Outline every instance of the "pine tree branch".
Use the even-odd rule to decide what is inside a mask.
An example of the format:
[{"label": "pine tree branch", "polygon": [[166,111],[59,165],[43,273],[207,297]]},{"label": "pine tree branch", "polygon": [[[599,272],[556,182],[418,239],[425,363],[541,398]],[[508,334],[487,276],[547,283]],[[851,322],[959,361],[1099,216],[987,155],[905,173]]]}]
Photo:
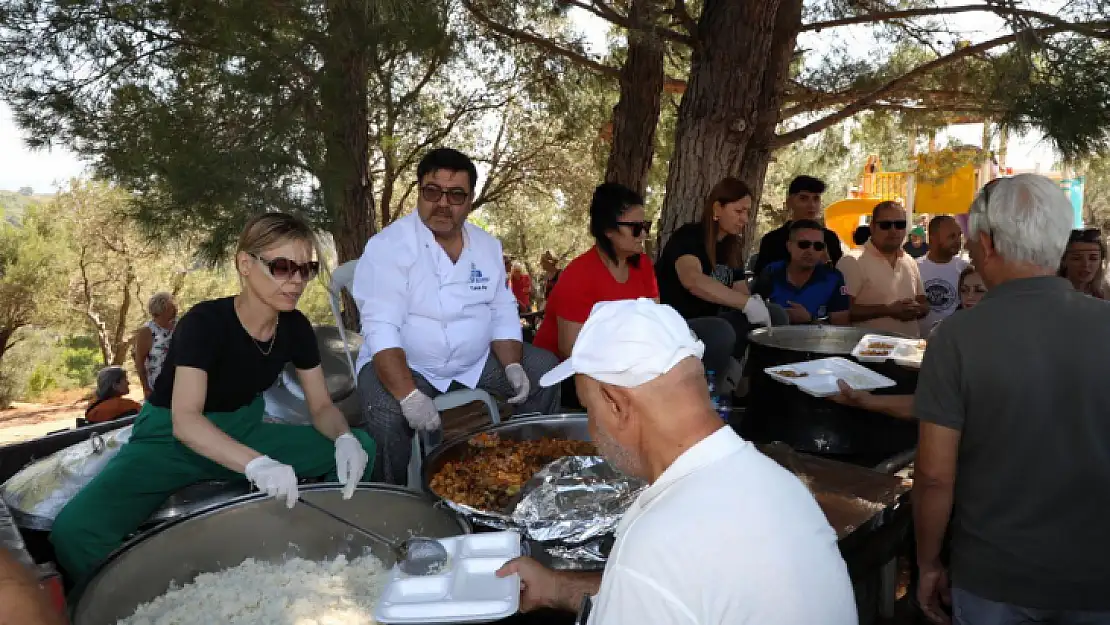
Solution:
[{"label": "pine tree branch", "polygon": [[811,135],[822,131],[866,109],[888,95],[911,84],[917,77],[957,61],[994,48],[1012,43],[1027,34],[1042,35],[1065,31],[1064,27],[1055,26],[1014,33],[958,49],[949,54],[918,66],[854,101],[836,112],[796,129],[777,136],[772,145],[773,149],[794,143]]},{"label": "pine tree branch", "polygon": [[1110,25],[1110,21],[1074,23],[1055,15],[1028,9],[1010,8],[984,3],[985,4],[961,5],[871,13],[802,25],[801,32],[819,32],[824,29],[846,26],[898,20],[919,17],[925,17],[958,14],[972,12],[987,12],[994,13],[1002,17],[1021,17],[1035,19],[1045,23],[1092,37],[1103,39],[1110,39],[1110,33],[1106,30]]},{"label": "pine tree branch", "polygon": [[[577,51],[570,49],[536,33],[504,25],[485,14],[475,6],[472,0],[461,0],[463,4],[475,19],[495,33],[508,37],[517,41],[533,45],[540,49],[565,58],[581,66],[603,75],[614,78],[619,78],[621,69],[592,59]],[[664,82],[664,89],[670,92],[682,93],[687,85],[685,81],[667,77]]]},{"label": "pine tree branch", "polygon": [[601,0],[593,0],[586,2],[579,0],[557,0],[562,4],[580,8],[617,26],[630,30],[641,30],[661,37],[668,40],[690,46],[695,46],[694,30],[689,35],[674,30],[653,25],[639,25],[627,16],[623,15]]}]

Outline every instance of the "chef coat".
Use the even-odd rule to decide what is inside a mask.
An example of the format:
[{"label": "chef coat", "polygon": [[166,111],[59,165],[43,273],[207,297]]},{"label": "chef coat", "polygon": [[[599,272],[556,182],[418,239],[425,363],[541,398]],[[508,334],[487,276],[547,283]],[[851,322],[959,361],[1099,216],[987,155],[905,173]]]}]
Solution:
[{"label": "chef coat", "polygon": [[415,211],[396,221],[369,240],[357,265],[351,294],[358,305],[364,339],[357,361],[358,370],[369,363],[374,355],[385,349],[402,348],[411,369],[419,373],[439,391],[446,392],[454,380],[469,388],[475,388],[490,352],[492,340],[523,340],[515,298],[507,287],[500,241],[468,221],[463,227],[464,247],[457,261],[453,263]]},{"label": "chef coat", "polygon": [[798,479],[725,426],[681,454],[652,485],[646,488],[623,516],[589,618],[590,625],[718,625],[748,623],[767,625],[795,625],[802,623],[853,625],[858,623],[852,586],[833,530],[811,494]]}]

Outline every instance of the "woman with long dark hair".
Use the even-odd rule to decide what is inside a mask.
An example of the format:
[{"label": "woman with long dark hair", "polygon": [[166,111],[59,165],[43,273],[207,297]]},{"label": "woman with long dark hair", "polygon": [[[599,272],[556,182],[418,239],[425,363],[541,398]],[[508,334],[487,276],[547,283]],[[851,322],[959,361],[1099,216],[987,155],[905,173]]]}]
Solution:
[{"label": "woman with long dark hair", "polygon": [[1107,299],[1107,286],[1105,278],[1105,267],[1107,256],[1107,248],[1099,229],[1090,228],[1083,230],[1073,230],[1059,268],[1058,275],[1068,279],[1076,290],[1100,299]]},{"label": "woman with long dark hair", "polygon": [[789,323],[784,310],[776,306],[768,307],[760,296],[749,293],[742,255],[742,234],[748,222],[753,199],[750,188],[743,181],[729,177],[718,182],[707,196],[700,220],[680,227],[671,236],[658,259],[658,276],[662,303],[671,305],[684,317],[705,343],[707,350],[722,349],[741,360],[746,349],[748,332],[756,326]]},{"label": "woman with long dark hair", "polygon": [[546,305],[544,317],[533,344],[554,353],[563,361],[568,357],[580,330],[593,307],[597,302],[641,298],[658,299],[659,294],[652,263],[644,253],[644,241],[650,232],[651,224],[646,218],[643,198],[633,190],[616,183],[604,183],[595,188],[590,207],[590,231],[595,242],[594,246],[574,259],[563,269]]}]

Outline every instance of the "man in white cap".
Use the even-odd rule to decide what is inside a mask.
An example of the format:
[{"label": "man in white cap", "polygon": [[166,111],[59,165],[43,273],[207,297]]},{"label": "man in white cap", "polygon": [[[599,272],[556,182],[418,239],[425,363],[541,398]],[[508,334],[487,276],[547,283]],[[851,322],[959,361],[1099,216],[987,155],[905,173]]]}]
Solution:
[{"label": "man in white cap", "polygon": [[555,572],[526,557],[508,562],[497,575],[519,574],[522,582],[521,609],[527,611],[542,607],[575,610],[591,604],[589,623],[608,625],[686,624],[713,625],[729,623],[853,625],[858,622],[851,584],[832,528],[802,482],[741,438],[721,421],[711,406],[700,358],[704,348],[679,314],[670,307],[641,299],[598,303],[583,326],[569,358],[540,379],[541,385],[554,385],[574,374],[577,391],[588,411],[590,435],[604,457],[618,469],[651,482],[622,518],[604,574]]}]

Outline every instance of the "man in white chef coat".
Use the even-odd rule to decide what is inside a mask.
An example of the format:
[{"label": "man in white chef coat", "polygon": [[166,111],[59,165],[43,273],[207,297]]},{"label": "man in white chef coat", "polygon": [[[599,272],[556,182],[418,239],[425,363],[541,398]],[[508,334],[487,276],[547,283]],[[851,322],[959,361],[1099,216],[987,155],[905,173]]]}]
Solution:
[{"label": "man in white chef coat", "polygon": [[478,175],[472,160],[457,150],[441,148],[429,152],[417,166],[419,189],[416,211],[396,221],[369,240],[356,268],[352,294],[359,308],[364,341],[357,361],[359,389],[366,428],[379,446],[373,473],[375,480],[395,484],[405,483],[414,430],[435,431],[442,425],[433,398],[458,386],[483,389],[521,405],[521,412],[554,413],[559,401],[558,388],[542,388],[536,381],[559,362],[553,354],[523,343],[516,301],[506,284],[501,245],[494,237],[468,221]]},{"label": "man in white chef coat", "polygon": [[854,625],[858,623],[852,586],[832,528],[803,482],[741,438],[718,417],[711,404],[700,359],[704,349],[681,316],[670,307],[642,299],[597,303],[583,326],[569,358],[541,379],[542,385],[555,385],[574,374],[578,395],[587,408],[590,435],[604,457],[619,470],[650,482],[623,516],[603,574],[550,571],[527,556],[508,562],[497,575],[519,574],[522,583],[521,610],[545,607],[576,610],[593,602],[588,622],[593,625],[720,625],[746,623],[765,625]]}]

